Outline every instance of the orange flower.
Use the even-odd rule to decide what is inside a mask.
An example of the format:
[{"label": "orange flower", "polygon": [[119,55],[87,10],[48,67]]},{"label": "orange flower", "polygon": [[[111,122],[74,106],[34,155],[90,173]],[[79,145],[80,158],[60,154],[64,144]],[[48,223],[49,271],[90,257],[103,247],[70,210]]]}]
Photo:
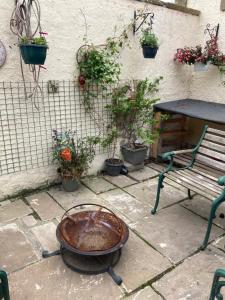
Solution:
[{"label": "orange flower", "polygon": [[72,157],[71,156],[71,152],[69,148],[65,148],[65,149],[61,151],[60,155],[63,160],[67,161],[71,161]]}]

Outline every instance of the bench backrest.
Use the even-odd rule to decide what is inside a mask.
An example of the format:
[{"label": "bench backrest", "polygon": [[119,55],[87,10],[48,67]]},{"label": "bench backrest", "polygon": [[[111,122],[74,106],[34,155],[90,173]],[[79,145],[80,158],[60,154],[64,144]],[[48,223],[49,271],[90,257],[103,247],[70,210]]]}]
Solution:
[{"label": "bench backrest", "polygon": [[214,168],[225,172],[225,131],[223,131],[211,128],[208,127],[205,135],[199,148],[197,152],[196,159],[204,163],[205,164],[210,166]]}]

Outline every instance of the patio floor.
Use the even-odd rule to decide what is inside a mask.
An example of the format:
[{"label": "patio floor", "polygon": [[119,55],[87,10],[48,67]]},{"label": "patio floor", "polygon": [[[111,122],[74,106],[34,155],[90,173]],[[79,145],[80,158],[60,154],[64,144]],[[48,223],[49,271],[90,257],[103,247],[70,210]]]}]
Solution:
[{"label": "patio floor", "polygon": [[[187,190],[179,189],[175,183],[167,181],[162,193],[159,213],[152,217],[150,210],[154,203],[157,184],[157,179],[161,166],[152,163],[146,166],[143,170],[132,172],[129,176],[85,178],[79,190],[72,193],[67,193],[56,187],[18,199],[12,199],[0,203],[0,235],[1,239],[0,264],[9,274],[9,280],[11,299],[15,300],[92,299],[114,300],[122,298],[132,300],[159,299],[175,300],[196,299],[201,300],[208,299],[214,272],[216,268],[224,267],[225,220],[217,217],[211,233],[211,242],[206,251],[198,250],[205,234],[207,223],[206,219],[210,208],[210,201],[196,195],[192,200],[187,200]],[[102,204],[110,208],[128,224],[130,229],[130,237],[124,249],[119,264],[114,268],[116,273],[123,278],[123,285],[117,286],[107,273],[95,276],[79,275],[66,267],[59,256],[43,259],[41,255],[42,250],[55,250],[59,247],[55,235],[56,227],[64,211],[74,205],[88,202]]]}]

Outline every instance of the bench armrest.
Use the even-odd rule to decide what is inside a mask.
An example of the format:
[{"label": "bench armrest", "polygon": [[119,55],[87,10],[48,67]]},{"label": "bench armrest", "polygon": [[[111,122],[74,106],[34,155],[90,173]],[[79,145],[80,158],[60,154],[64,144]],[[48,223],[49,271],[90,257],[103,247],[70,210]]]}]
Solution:
[{"label": "bench armrest", "polygon": [[222,186],[224,186],[225,184],[225,176],[221,176],[218,180],[218,184]]},{"label": "bench armrest", "polygon": [[184,150],[180,150],[168,152],[163,154],[162,157],[163,160],[171,160],[172,158],[173,157],[178,154],[191,153],[193,153],[195,149],[186,149]]}]

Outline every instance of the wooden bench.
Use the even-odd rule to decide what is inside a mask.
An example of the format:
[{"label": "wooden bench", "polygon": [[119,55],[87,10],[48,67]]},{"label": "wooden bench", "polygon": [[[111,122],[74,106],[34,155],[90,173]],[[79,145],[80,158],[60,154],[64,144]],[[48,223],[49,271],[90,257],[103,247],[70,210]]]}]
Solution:
[{"label": "wooden bench", "polygon": [[[225,132],[205,126],[204,130],[198,143],[194,149],[182,150],[168,152],[162,155],[163,159],[170,162],[167,169],[161,173],[160,172],[159,179],[156,200],[152,214],[155,214],[160,200],[160,192],[163,187],[163,180],[167,178],[187,188],[188,190],[188,196],[191,200],[191,191],[192,191],[209,199],[212,200],[212,204],[208,222],[208,226],[204,240],[201,249],[205,249],[208,243],[213,220],[216,216],[215,213],[220,204],[225,201],[225,176],[221,176],[225,174]],[[175,162],[181,164],[180,168],[175,168]]]}]

